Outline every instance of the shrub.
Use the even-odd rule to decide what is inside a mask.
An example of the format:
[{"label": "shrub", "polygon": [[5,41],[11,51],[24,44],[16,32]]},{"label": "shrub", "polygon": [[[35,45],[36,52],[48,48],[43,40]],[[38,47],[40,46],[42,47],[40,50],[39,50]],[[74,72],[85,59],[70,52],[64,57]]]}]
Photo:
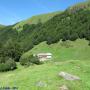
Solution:
[{"label": "shrub", "polygon": [[37,64],[37,65],[41,64],[41,63],[37,56],[32,56],[30,60],[30,63]]},{"label": "shrub", "polygon": [[62,44],[60,45],[67,48],[72,47],[74,46],[69,42],[71,41],[63,41],[59,44]]},{"label": "shrub", "polygon": [[88,44],[90,47],[90,40]]},{"label": "shrub", "polygon": [[78,33],[75,33],[71,35],[70,40],[73,41],[74,41],[79,38],[77,34]]},{"label": "shrub", "polygon": [[6,61],[5,59],[6,62],[4,63],[0,63],[0,72],[2,72],[12,70],[16,69],[16,64],[14,60],[10,58]]},{"label": "shrub", "polygon": [[9,58],[6,62],[6,63],[10,70],[12,70],[16,69],[16,63],[13,59]]},{"label": "shrub", "polygon": [[5,62],[5,58],[4,60],[2,56],[0,56],[0,63],[1,63]]},{"label": "shrub", "polygon": [[22,56],[20,60],[20,64],[26,66],[24,65],[29,66],[32,64],[37,64],[37,65],[41,64],[41,63],[37,56],[29,55],[25,55],[27,56]]},{"label": "shrub", "polygon": [[21,65],[25,65],[29,66],[30,65],[30,61],[29,57],[21,57],[20,62]]},{"label": "shrub", "polygon": [[6,65],[3,63],[1,63],[0,66],[0,72],[5,71],[6,71]]}]

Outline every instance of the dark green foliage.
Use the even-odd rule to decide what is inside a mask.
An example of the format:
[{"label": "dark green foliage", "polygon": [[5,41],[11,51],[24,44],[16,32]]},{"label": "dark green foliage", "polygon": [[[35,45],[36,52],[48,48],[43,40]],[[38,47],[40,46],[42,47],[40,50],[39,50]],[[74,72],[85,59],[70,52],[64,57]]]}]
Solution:
[{"label": "dark green foliage", "polygon": [[32,64],[37,64],[37,65],[41,64],[41,63],[37,56],[29,55],[28,56],[22,57],[21,56],[20,63],[20,64],[26,66],[30,66]]},{"label": "dark green foliage", "polygon": [[70,35],[70,40],[73,41],[74,41],[78,38],[79,38],[78,34],[77,33],[73,33],[75,34]]},{"label": "dark green foliage", "polygon": [[31,25],[25,25],[22,32],[19,34],[20,38],[20,42],[21,42],[23,48],[26,48],[25,52],[26,51],[27,51],[32,48],[34,47],[32,46],[39,44],[40,42],[47,41],[47,44],[50,44],[58,42],[60,40],[64,41],[69,40],[73,41],[79,38],[87,38],[85,39],[90,40],[90,10],[86,9],[80,9],[74,12],[75,13],[70,13],[69,10],[64,11],[62,14],[59,14],[54,17],[43,24],[42,24],[39,22],[38,24],[34,25],[35,24]]},{"label": "dark green foliage", "polygon": [[10,58],[6,61],[6,63],[8,66],[10,70],[16,69],[16,64],[14,60]]},{"label": "dark green foliage", "polygon": [[30,64],[30,60],[32,56],[30,54],[29,56],[21,57],[20,60],[20,64],[22,65],[29,66]]},{"label": "dark green foliage", "polygon": [[88,45],[90,46],[90,40]]},{"label": "dark green foliage", "polygon": [[19,44],[15,41],[14,40],[10,40],[7,42],[6,43],[3,48],[3,52],[2,50],[4,57],[7,56],[14,59],[15,61],[19,61],[20,56],[22,55],[23,51]]},{"label": "dark green foliage", "polygon": [[17,69],[16,68],[16,62],[14,61],[19,61],[19,59],[22,54],[22,49],[21,48],[18,44],[18,42],[17,44],[14,40],[12,41],[11,39],[9,40],[5,43],[6,44],[2,46],[1,44],[0,51],[0,71],[3,71],[1,72],[6,71]]},{"label": "dark green foliage", "polygon": [[[13,70],[16,69],[16,64],[15,61],[12,59],[11,58],[7,58],[7,59],[6,58],[3,58],[4,59],[3,61],[5,61],[5,62],[0,62],[0,72],[9,71],[9,70]],[[1,58],[0,59],[1,59]],[[5,59],[6,59],[6,60]]]},{"label": "dark green foliage", "polygon": [[37,65],[41,64],[41,63],[37,56],[31,56],[31,58],[30,62],[33,64],[37,64]]},{"label": "dark green foliage", "polygon": [[[12,30],[12,27],[14,26],[9,26],[4,28],[4,29],[0,31],[0,40],[4,42],[3,44],[4,44],[10,39],[17,39],[17,41],[16,41],[20,46],[21,48],[22,46],[23,52],[25,52],[33,48],[35,44],[36,45],[40,43],[40,42],[47,41],[47,44],[50,44],[58,42],[60,40],[64,41],[68,40],[72,40],[73,41],[77,39],[78,38],[87,38],[85,39],[90,40],[90,10],[89,10],[85,8],[86,9],[82,8],[84,9],[79,9],[74,12],[75,13],[70,12],[70,10],[69,9],[55,16],[46,22],[42,24],[41,20],[38,21],[38,24],[27,24],[23,26],[23,30],[22,31],[18,33],[16,30]],[[16,55],[15,52],[17,52],[18,54],[17,50],[18,52],[18,46],[15,46],[16,50],[15,48],[16,51],[14,52],[13,50],[14,55],[16,56]],[[13,56],[13,57],[17,59],[16,61],[18,61],[18,60],[21,55],[21,53],[17,58]]]},{"label": "dark green foliage", "polygon": [[1,43],[5,44],[9,39],[12,39],[17,38],[18,34],[18,32],[17,31],[12,29],[13,26],[8,26],[6,27],[1,30],[0,31],[0,43]]}]

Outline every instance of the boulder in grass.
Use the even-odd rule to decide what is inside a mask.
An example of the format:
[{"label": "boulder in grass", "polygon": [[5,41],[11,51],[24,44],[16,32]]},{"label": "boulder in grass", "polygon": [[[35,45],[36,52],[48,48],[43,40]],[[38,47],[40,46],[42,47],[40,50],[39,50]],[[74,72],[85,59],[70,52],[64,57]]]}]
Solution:
[{"label": "boulder in grass", "polygon": [[64,72],[60,72],[59,75],[59,76],[64,78],[66,80],[71,80],[71,81],[75,80],[79,80],[81,79],[77,76]]}]

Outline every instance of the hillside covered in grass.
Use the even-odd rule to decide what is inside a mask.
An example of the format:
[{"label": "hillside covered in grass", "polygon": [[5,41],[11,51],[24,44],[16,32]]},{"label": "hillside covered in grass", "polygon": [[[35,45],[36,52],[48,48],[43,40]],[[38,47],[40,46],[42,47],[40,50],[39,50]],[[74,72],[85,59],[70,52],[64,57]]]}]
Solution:
[{"label": "hillside covered in grass", "polygon": [[26,57],[32,53],[33,54],[44,53],[48,53],[49,52],[53,54],[53,60],[56,61],[60,61],[75,60],[90,60],[90,55],[89,54],[90,50],[90,46],[88,46],[88,41],[84,39],[79,39],[73,42],[74,41],[66,41],[64,42],[60,41],[57,43],[49,45],[45,43],[47,42],[43,42],[38,45],[37,45],[31,50],[22,55],[22,59],[24,57]]},{"label": "hillside covered in grass", "polygon": [[28,25],[33,24],[37,24],[39,21],[43,23],[47,21],[56,15],[61,13],[63,12],[58,11],[56,12],[45,14],[37,15],[30,18],[26,20],[19,22],[16,24],[15,25],[13,28],[18,30],[19,31],[23,30],[23,26],[26,24],[30,24]]},{"label": "hillside covered in grass", "polygon": [[[41,65],[33,65],[29,67],[26,67],[26,68],[22,66],[18,63],[17,66],[19,68],[13,71],[6,72],[0,73],[0,85],[3,86],[10,86],[12,88],[13,86],[18,87],[19,90],[59,90],[60,86],[65,85],[70,89],[68,90],[90,90],[90,57],[89,53],[90,51],[90,47],[88,45],[88,41],[78,39],[80,40],[78,40],[74,42],[69,41],[67,42],[61,42],[50,45],[48,45],[44,42],[36,46],[31,50],[23,55],[22,57],[27,56],[27,55],[33,53],[46,52],[50,52],[54,55],[53,56],[52,60]],[[58,76],[59,72],[60,72],[63,71],[76,75],[80,77],[80,81],[68,81]],[[39,87],[37,84],[40,81],[45,83],[46,86]]]},{"label": "hillside covered in grass", "polygon": [[[4,87],[6,86],[10,86],[12,89],[12,87],[16,87],[20,90],[59,90],[61,85],[68,85],[66,86],[70,89],[68,90],[90,90],[90,68],[89,70],[90,66],[90,61],[85,60],[79,61],[81,60],[67,60],[69,61],[58,62],[58,64],[52,62],[37,66],[33,66],[26,68],[23,67],[18,64],[18,69],[17,69],[13,71],[8,72],[0,73],[0,85]],[[62,78],[58,76],[59,71],[60,72],[63,71],[79,76],[81,80],[79,81],[69,81],[65,80]],[[45,87],[41,87],[37,86],[37,83],[41,81],[43,82],[47,85]]]}]

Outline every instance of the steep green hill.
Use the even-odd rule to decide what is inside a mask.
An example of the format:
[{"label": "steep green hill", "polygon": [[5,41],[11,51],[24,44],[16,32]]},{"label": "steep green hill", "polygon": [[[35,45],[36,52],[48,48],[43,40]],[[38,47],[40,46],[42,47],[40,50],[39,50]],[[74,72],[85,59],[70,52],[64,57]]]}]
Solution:
[{"label": "steep green hill", "polygon": [[66,41],[64,42],[60,41],[57,43],[49,45],[45,43],[47,42],[43,42],[38,45],[36,45],[33,49],[29,51],[24,54],[23,54],[22,58],[27,56],[31,54],[32,53],[33,54],[44,53],[48,53],[48,52],[53,54],[53,60],[56,61],[60,61],[75,60],[90,60],[90,55],[89,54],[90,50],[90,46],[88,46],[88,41],[87,41],[83,39],[79,39],[73,42],[74,41]]},{"label": "steep green hill", "polygon": [[[19,37],[21,45],[25,48],[28,47],[28,49],[29,49],[35,45],[36,45],[44,41],[47,41],[48,44],[56,43],[57,42],[61,39],[64,41],[69,40],[73,41],[79,38],[84,38],[90,41],[90,10],[82,9],[80,9],[80,10],[73,13],[71,13],[68,11],[67,10],[62,13],[55,16],[46,22],[42,24],[43,23],[39,23],[35,25],[24,25],[23,31],[20,33],[19,34],[20,37]],[[25,44],[24,42],[25,40]]]},{"label": "steep green hill", "polygon": [[[57,12],[49,14],[39,15],[40,16],[35,16],[25,21],[18,23],[14,25],[5,27],[1,32],[0,30],[0,41],[2,41],[1,44],[4,40],[4,45],[6,41],[7,43],[9,39],[16,39],[17,41],[25,51],[27,51],[32,48],[33,48],[35,44],[36,45],[44,41],[45,41],[49,44],[55,43],[59,41],[59,40],[63,40],[64,41],[69,40],[73,41],[79,38],[84,38],[90,41],[90,10],[88,9],[90,2],[88,2],[88,7],[83,8],[82,9],[80,5],[76,5],[79,6],[80,6],[77,10],[73,10],[73,12],[70,12],[71,9],[69,8],[66,10],[62,12]],[[20,30],[22,29],[22,31],[21,32],[17,32]],[[14,28],[15,26],[16,27],[15,29],[17,30],[14,30]],[[31,21],[31,24],[28,24],[26,23],[30,23]],[[19,29],[18,27],[19,24]],[[73,7],[75,7],[74,5]],[[23,29],[22,27],[23,25]]]},{"label": "steep green hill", "polygon": [[28,24],[37,24],[39,21],[43,23],[47,21],[56,15],[62,12],[60,11],[52,13],[38,15],[32,17],[26,20],[20,22],[15,25],[14,28],[15,30],[15,28],[19,31],[21,31],[23,27],[23,25]]},{"label": "steep green hill", "polygon": [[[22,21],[17,23],[13,28],[15,29],[15,27],[18,31],[22,30],[23,25],[28,24],[36,24],[40,21],[43,23],[47,21],[56,15],[61,13],[64,11],[59,11],[55,12],[46,14],[37,15],[30,18],[26,20],[24,20]],[[76,11],[80,9],[85,9],[85,8],[90,10],[90,1],[85,2],[79,3],[75,5],[70,7],[66,10],[71,11],[73,12]]]},{"label": "steep green hill", "polygon": [[[23,25],[21,24],[23,27],[17,28],[16,29],[15,31],[13,27],[17,26],[19,24],[17,24],[10,26],[7,27],[2,30],[0,34],[0,41],[4,41],[8,42],[9,39],[16,39],[17,41],[25,51],[27,51],[34,47],[34,45],[36,45],[44,41],[45,41],[49,44],[55,43],[59,41],[59,40],[63,40],[64,41],[69,40],[73,41],[79,38],[84,38],[90,41],[90,10],[87,9],[89,8],[78,8],[80,9],[73,11],[75,12],[70,12],[71,9],[68,8],[68,9],[62,12],[63,13],[57,12],[58,14],[54,13],[56,14],[49,14],[45,15],[35,16],[35,18],[28,20],[25,21],[27,22],[31,20],[32,20],[33,24],[26,24],[24,23]],[[22,29],[21,33],[17,31],[21,29],[20,28],[23,28]],[[47,17],[47,19],[45,18],[42,17]],[[41,18],[42,20],[39,19]],[[54,15],[56,16],[53,16]]]}]

